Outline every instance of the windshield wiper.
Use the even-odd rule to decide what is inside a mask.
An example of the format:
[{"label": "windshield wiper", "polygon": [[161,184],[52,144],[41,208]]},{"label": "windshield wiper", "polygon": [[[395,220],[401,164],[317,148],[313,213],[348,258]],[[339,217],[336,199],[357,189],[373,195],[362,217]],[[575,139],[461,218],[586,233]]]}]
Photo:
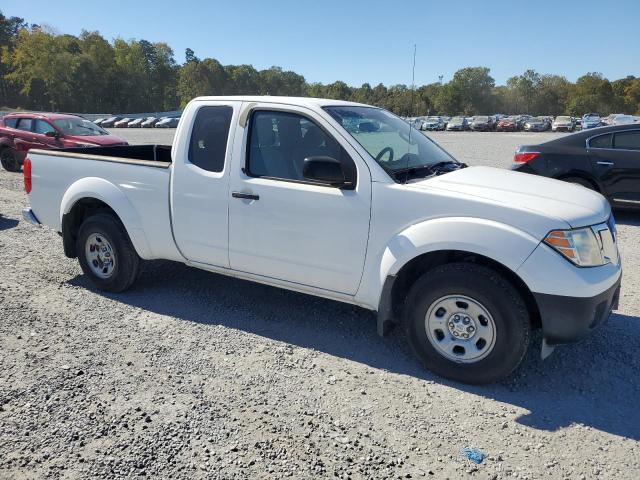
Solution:
[{"label": "windshield wiper", "polygon": [[448,160],[435,163],[434,164],[410,167],[393,171],[394,178],[400,180],[399,175],[405,174],[404,180],[405,182],[412,178],[419,178],[418,172],[426,171],[428,175],[423,175],[423,177],[435,175],[440,171],[442,171],[442,167],[453,164],[458,166],[458,168],[464,168],[468,166],[463,163],[452,160]]}]

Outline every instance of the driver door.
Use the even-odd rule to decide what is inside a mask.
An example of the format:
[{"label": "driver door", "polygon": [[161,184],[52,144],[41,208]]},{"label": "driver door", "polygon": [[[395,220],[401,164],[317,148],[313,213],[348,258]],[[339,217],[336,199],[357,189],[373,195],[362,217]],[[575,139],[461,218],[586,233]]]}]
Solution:
[{"label": "driver door", "polygon": [[[371,178],[367,166],[350,145],[340,142],[336,131],[315,112],[304,108],[267,103],[255,105],[245,127],[238,126],[234,150],[244,154],[235,155],[232,169],[229,205],[229,260],[232,269],[279,280],[350,295],[357,293],[363,271],[369,232],[371,196]],[[301,174],[304,159],[316,156],[328,156],[340,161],[344,168],[355,168],[357,173],[356,188],[347,190],[306,181]]]}]

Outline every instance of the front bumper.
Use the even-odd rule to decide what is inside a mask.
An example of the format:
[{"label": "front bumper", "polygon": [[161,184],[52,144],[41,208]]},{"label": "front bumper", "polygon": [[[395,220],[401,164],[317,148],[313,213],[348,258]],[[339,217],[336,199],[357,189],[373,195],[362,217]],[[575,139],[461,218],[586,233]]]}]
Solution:
[{"label": "front bumper", "polygon": [[556,345],[576,342],[582,339],[609,318],[612,310],[617,310],[621,284],[621,278],[605,291],[592,297],[578,297],[533,293],[540,312],[544,339],[548,345]]}]

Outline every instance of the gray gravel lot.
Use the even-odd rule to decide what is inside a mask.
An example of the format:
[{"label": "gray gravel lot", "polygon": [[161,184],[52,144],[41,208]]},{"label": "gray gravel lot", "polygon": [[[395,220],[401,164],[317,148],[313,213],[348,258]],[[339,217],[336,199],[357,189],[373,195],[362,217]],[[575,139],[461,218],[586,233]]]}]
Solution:
[{"label": "gray gravel lot", "polygon": [[[568,478],[637,479],[640,471],[640,416],[637,405],[640,394],[640,308],[637,301],[640,230],[640,214],[618,213],[620,247],[625,265],[620,311],[582,344],[560,348],[546,361],[539,360],[537,342],[514,377],[498,385],[471,387],[446,381],[420,368],[397,330],[383,340],[376,335],[374,315],[356,307],[228,278],[169,262],[149,262],[133,290],[118,295],[96,292],[83,276],[77,262],[64,257],[58,234],[23,223],[18,215],[26,200],[20,175],[0,172],[0,478],[314,478]],[[432,133],[434,138],[459,159],[473,165],[509,166],[516,145],[550,139],[555,133]],[[131,142],[170,143],[173,130],[116,130]],[[459,449],[469,446],[479,447],[489,456],[478,466],[460,458]]]}]

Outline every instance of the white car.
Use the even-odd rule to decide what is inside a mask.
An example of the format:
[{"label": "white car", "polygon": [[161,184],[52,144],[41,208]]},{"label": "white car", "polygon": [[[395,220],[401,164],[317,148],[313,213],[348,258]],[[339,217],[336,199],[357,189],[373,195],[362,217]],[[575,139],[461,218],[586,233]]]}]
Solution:
[{"label": "white car", "polygon": [[617,115],[613,118],[612,125],[627,125],[636,123],[636,119],[634,116],[630,115],[618,114],[620,115]]},{"label": "white car", "polygon": [[552,123],[552,131],[556,132],[557,131],[562,131],[573,132],[575,128],[575,121],[573,117],[567,116],[556,116]]},{"label": "white car", "polygon": [[65,255],[78,258],[84,274],[101,290],[120,293],[135,283],[142,259],[169,259],[210,271],[353,304],[377,312],[378,331],[381,335],[394,325],[402,325],[415,354],[426,367],[446,377],[469,383],[493,382],[510,374],[520,363],[528,347],[531,328],[542,328],[544,357],[557,345],[580,340],[606,319],[617,304],[621,274],[614,222],[609,205],[602,196],[581,186],[506,170],[462,165],[426,136],[417,133],[404,121],[383,109],[343,101],[290,97],[202,97],[188,103],[171,147],[144,145],[123,147],[101,156],[96,149],[31,150],[24,166],[24,181],[30,204],[23,212],[24,219],[60,231]]}]

